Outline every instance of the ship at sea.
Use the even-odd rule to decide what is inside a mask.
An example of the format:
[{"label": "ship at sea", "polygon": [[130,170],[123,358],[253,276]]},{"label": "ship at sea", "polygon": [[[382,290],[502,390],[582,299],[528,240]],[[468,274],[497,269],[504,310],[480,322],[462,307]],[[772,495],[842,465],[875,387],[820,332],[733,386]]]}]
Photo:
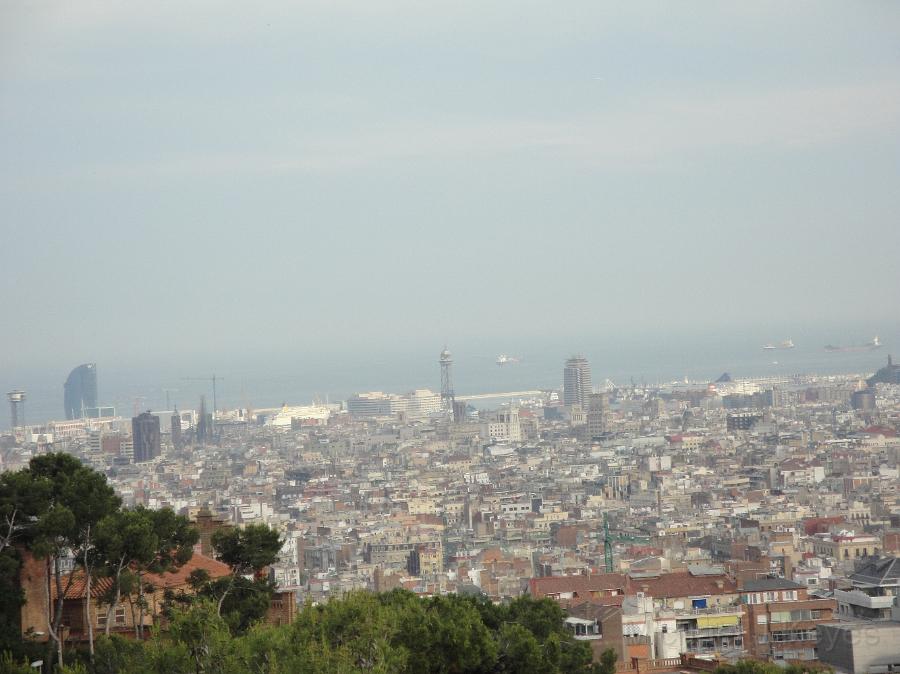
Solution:
[{"label": "ship at sea", "polygon": [[871,341],[861,345],[837,346],[829,344],[824,347],[827,352],[835,353],[836,352],[848,352],[871,351],[882,347],[882,345],[878,336],[876,335]]},{"label": "ship at sea", "polygon": [[501,366],[513,364],[517,364],[521,361],[518,357],[506,355],[507,354],[500,354],[496,360],[497,365]]},{"label": "ship at sea", "polygon": [[783,350],[792,349],[796,347],[791,339],[787,339],[778,343],[779,344],[768,343],[762,347],[765,350]]}]

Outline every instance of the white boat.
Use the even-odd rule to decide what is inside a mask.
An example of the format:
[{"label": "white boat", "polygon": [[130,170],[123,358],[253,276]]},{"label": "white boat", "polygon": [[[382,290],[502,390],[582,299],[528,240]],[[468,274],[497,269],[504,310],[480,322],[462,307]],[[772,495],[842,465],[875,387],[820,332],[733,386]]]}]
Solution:
[{"label": "white boat", "polygon": [[768,343],[762,347],[765,350],[783,350],[792,349],[796,347],[791,339],[787,339],[778,343],[779,344]]},{"label": "white boat", "polygon": [[521,361],[518,357],[506,355],[507,354],[500,354],[496,360],[497,365],[500,366],[511,364],[517,364]]}]

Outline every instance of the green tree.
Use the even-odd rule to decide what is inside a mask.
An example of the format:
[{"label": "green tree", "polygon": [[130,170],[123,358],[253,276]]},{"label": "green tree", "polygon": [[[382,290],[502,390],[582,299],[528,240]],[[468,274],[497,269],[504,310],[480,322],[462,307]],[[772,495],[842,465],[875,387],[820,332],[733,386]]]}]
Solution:
[{"label": "green tree", "polygon": [[[584,643],[573,640],[561,622],[553,626],[545,620],[554,613],[540,602],[530,599],[489,607],[484,600],[453,595],[422,599],[407,591],[399,590],[383,594],[356,591],[319,605],[306,604],[292,625],[275,627],[257,624],[235,635],[227,624],[227,617],[219,615],[217,603],[200,596],[184,607],[171,606],[166,629],[156,628],[147,642],[100,637],[93,662],[86,666],[79,664],[61,669],[63,674],[306,674],[365,672],[381,674],[461,673],[528,674],[614,674],[616,655],[611,649],[602,655],[601,662],[592,664]],[[768,670],[740,667],[724,674],[769,674]],[[513,615],[523,621],[508,620]]]},{"label": "green tree", "polygon": [[217,601],[218,611],[234,635],[246,633],[252,625],[264,618],[269,608],[272,597],[277,588],[275,584],[266,578],[258,578],[249,579],[242,576],[221,579],[206,583],[198,595]]},{"label": "green tree", "polygon": [[[417,671],[409,666],[409,651],[405,645],[398,643],[398,638],[404,628],[401,619],[411,609],[421,609],[422,603],[409,593],[415,603],[406,603],[407,596],[402,596],[403,602],[382,601],[382,596],[366,592],[352,592],[339,599],[333,599],[324,604],[315,606],[307,604],[290,628],[292,649],[288,655],[297,671],[310,672],[336,672],[355,671],[378,672],[402,672]],[[401,594],[389,593],[396,598]]]},{"label": "green tree", "polygon": [[611,648],[602,651],[599,663],[595,663],[593,667],[593,674],[615,674],[616,670],[617,652]]},{"label": "green tree", "polygon": [[98,524],[95,544],[103,574],[112,579],[112,584],[102,599],[108,608],[104,634],[109,635],[114,616],[123,596],[129,596],[135,587],[135,577],[128,570],[133,566],[148,566],[153,560],[159,545],[149,512],[141,507],[133,510],[120,510],[109,515]]},{"label": "green tree", "polygon": [[31,668],[27,659],[20,662],[13,656],[11,652],[7,651],[0,653],[0,674],[33,674],[34,670]]},{"label": "green tree", "polygon": [[137,557],[132,564],[137,577],[135,585],[138,595],[132,606],[136,603],[139,611],[135,626],[137,636],[142,637],[144,633],[144,614],[147,608],[146,594],[153,592],[153,586],[145,582],[144,577],[146,573],[162,574],[175,571],[190,560],[193,554],[193,547],[199,539],[199,533],[184,516],[179,516],[170,508],[151,510],[140,508],[144,516],[148,518],[153,532],[154,551],[149,560]]},{"label": "green tree", "polygon": [[550,599],[535,599],[524,595],[511,600],[505,607],[506,619],[523,625],[538,641],[544,641],[552,634],[565,634],[563,624],[566,616],[564,611],[558,603]]},{"label": "green tree", "polygon": [[[57,593],[57,600],[51,624],[49,612],[50,604],[48,599],[48,630],[62,664],[62,644],[60,630],[64,597],[71,587],[75,574],[70,574],[64,587],[62,580],[60,557],[71,552],[84,571],[86,596],[90,597],[92,575],[94,571],[94,537],[98,523],[120,506],[120,500],[103,475],[84,465],[73,456],[61,453],[52,453],[35,457],[30,461],[29,468],[33,480],[47,484],[48,508],[36,518],[36,534],[33,549],[37,557],[46,558],[48,573],[52,574]],[[90,650],[93,650],[92,622],[87,615],[88,604],[86,600],[85,607]],[[54,655],[52,643],[48,643],[47,666],[51,668]]]},{"label": "green tree", "polygon": [[0,652],[14,649],[18,652],[20,627],[20,609],[25,599],[19,583],[19,574],[21,562],[15,549],[8,549],[0,554]]},{"label": "green tree", "polygon": [[244,575],[258,572],[275,561],[283,543],[277,531],[263,524],[252,524],[242,528],[221,529],[213,534],[212,544],[217,554],[217,558],[229,566],[235,574]]},{"label": "green tree", "polygon": [[435,597],[420,601],[399,592],[391,602],[397,613],[398,629],[393,641],[404,648],[409,654],[408,672],[466,672],[489,671],[497,661],[497,643],[481,619],[481,615],[473,602],[465,598],[454,595]]},{"label": "green tree", "polygon": [[226,583],[216,584],[218,601],[217,609],[220,616],[226,599],[233,591],[239,577],[259,574],[262,569],[275,561],[283,543],[278,532],[265,525],[252,525],[242,528],[221,529],[213,534],[212,542],[217,558],[231,568],[231,573]]},{"label": "green tree", "polygon": [[222,672],[235,671],[232,652],[234,644],[226,624],[218,615],[215,605],[210,602],[199,601],[184,611],[177,611],[170,625],[166,639],[155,639],[152,651],[156,659],[168,669],[173,664],[169,659],[171,642],[186,651],[193,670],[197,674],[208,672]]},{"label": "green tree", "polygon": [[90,615],[92,588],[92,582],[99,559],[95,549],[96,528],[102,520],[119,509],[121,501],[107,481],[105,476],[87,467],[83,466],[72,474],[65,484],[64,497],[76,519],[76,526],[72,538],[73,543],[72,550],[84,573],[85,585],[84,618],[88,636],[89,655],[93,659],[94,645],[93,621]]},{"label": "green tree", "polygon": [[45,658],[49,670],[51,670],[54,657],[54,644],[62,665],[62,642],[60,629],[64,599],[74,580],[74,575],[70,574],[64,586],[62,574],[61,559],[71,548],[71,536],[75,526],[75,515],[64,505],[54,502],[49,509],[41,515],[35,528],[35,539],[31,548],[36,558],[44,560],[47,575],[54,583],[57,599],[53,608],[48,586],[43,585],[47,595],[43,599],[50,638]]},{"label": "green tree", "polygon": [[498,635],[499,653],[497,672],[513,674],[552,674],[556,669],[549,663],[543,648],[531,632],[521,625],[516,623],[505,623],[500,627]]},{"label": "green tree", "polygon": [[199,539],[199,533],[186,517],[177,515],[170,507],[148,511],[157,540],[157,552],[150,570],[155,573],[161,573],[176,570],[190,560],[193,555],[193,548]]},{"label": "green tree", "polygon": [[20,628],[20,610],[24,600],[19,581],[21,559],[18,548],[30,546],[36,533],[36,522],[49,506],[49,482],[36,478],[28,468],[19,471],[0,473],[0,652],[11,648],[21,652],[18,635]]},{"label": "green tree", "polygon": [[27,540],[29,532],[33,530],[33,524],[36,518],[48,508],[50,496],[50,483],[46,480],[37,478],[30,469],[24,469],[14,472],[5,472],[0,475],[0,553],[19,542]]},{"label": "green tree", "polygon": [[142,642],[128,639],[116,634],[109,636],[100,636],[96,644],[94,658],[91,669],[92,674],[126,674],[136,670],[138,664],[143,658],[144,649]]}]

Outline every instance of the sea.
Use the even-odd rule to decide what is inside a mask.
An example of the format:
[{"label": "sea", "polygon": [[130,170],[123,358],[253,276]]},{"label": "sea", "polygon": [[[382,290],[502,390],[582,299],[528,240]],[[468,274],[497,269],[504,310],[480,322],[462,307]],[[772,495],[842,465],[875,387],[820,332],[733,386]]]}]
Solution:
[{"label": "sea", "polygon": [[[765,334],[749,330],[691,335],[656,332],[628,337],[612,334],[573,338],[563,335],[528,340],[512,334],[504,338],[479,339],[470,337],[446,344],[453,356],[452,376],[455,393],[465,395],[561,388],[564,361],[574,354],[584,355],[590,361],[595,388],[605,383],[651,385],[688,380],[695,382],[712,381],[727,371],[733,378],[814,374],[870,374],[885,364],[900,328],[878,333],[883,346],[874,350],[827,352],[825,344],[864,344],[876,335],[857,330],[821,330],[783,334]],[[197,379],[217,375],[216,397],[219,410],[241,407],[262,408],[344,400],[355,393],[369,391],[401,393],[422,387],[440,391],[439,355],[445,344],[409,341],[402,346],[304,350],[275,354],[253,351],[228,356],[133,362],[121,357],[105,360],[102,353],[92,354],[90,360],[97,363],[99,403],[116,407],[118,415],[127,416],[143,410],[197,409],[202,395],[212,406],[212,382]],[[13,367],[0,372],[2,391],[26,390],[25,423],[35,424],[63,418],[63,385],[68,369],[36,367]],[[762,346],[791,338],[797,346],[789,350],[764,350]],[[499,367],[496,361],[501,353],[519,360]],[[9,411],[0,412],[0,427],[8,427]],[[497,406],[497,399],[478,401],[480,407]]]}]

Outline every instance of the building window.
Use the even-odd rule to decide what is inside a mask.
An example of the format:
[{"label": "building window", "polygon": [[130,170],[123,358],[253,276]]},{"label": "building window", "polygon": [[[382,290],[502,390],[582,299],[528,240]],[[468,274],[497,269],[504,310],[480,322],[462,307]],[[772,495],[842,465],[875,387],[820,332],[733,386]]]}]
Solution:
[{"label": "building window", "polygon": [[[120,626],[125,624],[126,610],[124,606],[118,606],[115,610],[113,620],[114,625]],[[97,625],[105,629],[107,621],[107,609],[105,608],[97,611]]]},{"label": "building window", "polygon": [[815,629],[810,629],[806,630],[800,629],[795,629],[791,630],[784,630],[772,632],[771,636],[773,642],[815,641],[817,638],[817,633]]}]

